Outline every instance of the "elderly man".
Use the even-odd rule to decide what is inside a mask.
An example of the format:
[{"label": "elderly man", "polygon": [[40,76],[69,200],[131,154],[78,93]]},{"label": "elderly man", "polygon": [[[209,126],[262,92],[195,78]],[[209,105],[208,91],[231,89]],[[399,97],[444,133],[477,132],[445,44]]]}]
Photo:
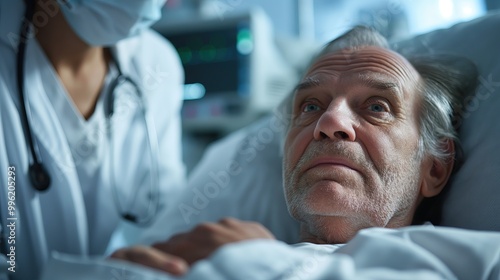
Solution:
[{"label": "elderly man", "polygon": [[[174,274],[184,274],[191,264],[211,256],[209,261],[200,262],[188,276],[195,280],[206,272],[217,272],[228,277],[284,278],[302,273],[294,270],[305,259],[315,259],[318,266],[306,279],[314,279],[311,275],[354,277],[364,276],[362,269],[374,266],[374,260],[386,270],[383,274],[372,274],[387,279],[401,279],[410,275],[418,277],[448,276],[461,273],[461,268],[437,256],[447,231],[430,226],[412,227],[396,231],[380,229],[363,230],[369,228],[398,228],[411,225],[417,208],[423,199],[436,196],[442,191],[454,167],[456,146],[456,134],[452,124],[453,108],[459,101],[460,95],[475,82],[474,66],[463,62],[459,70],[425,58],[406,59],[388,48],[386,40],[376,32],[364,27],[357,27],[326,46],[313,62],[287,104],[290,120],[284,147],[284,190],[290,214],[301,223],[302,244],[293,248],[275,241],[246,241],[237,246],[220,246],[249,239],[273,239],[272,234],[257,224],[230,219],[200,225],[190,232],[177,235],[165,242],[156,244],[152,247],[137,247],[119,250],[112,257],[138,262]],[[498,269],[500,248],[492,248],[489,243],[500,241],[499,235],[482,236],[485,243],[470,249],[464,261],[470,262],[485,249],[496,255],[491,270]],[[401,258],[414,266],[403,265],[409,274],[391,274]],[[470,237],[465,233],[457,237],[450,237],[451,243],[468,242]],[[336,250],[347,255],[351,258],[330,253]],[[330,244],[346,244],[340,249]],[[365,248],[363,256],[358,248]],[[304,248],[313,254],[304,254]],[[402,242],[406,238],[415,240]],[[318,254],[329,258],[318,258]],[[437,240],[423,242],[417,240]],[[447,265],[454,267],[448,271]]]},{"label": "elderly man", "polygon": [[[290,126],[286,138],[284,164],[284,185],[290,213],[302,223],[304,239],[322,243],[346,243],[361,229],[374,226],[395,228],[410,225],[417,206],[422,199],[438,195],[447,182],[454,164],[454,145],[455,133],[451,122],[452,104],[457,103],[458,93],[455,88],[433,88],[435,82],[454,81],[453,73],[441,72],[429,63],[425,73],[418,73],[419,61],[415,61],[414,66],[398,54],[388,49],[382,37],[371,31],[359,27],[330,44],[309,69],[301,83],[297,86],[293,100]],[[437,80],[422,75],[446,75]]]}]

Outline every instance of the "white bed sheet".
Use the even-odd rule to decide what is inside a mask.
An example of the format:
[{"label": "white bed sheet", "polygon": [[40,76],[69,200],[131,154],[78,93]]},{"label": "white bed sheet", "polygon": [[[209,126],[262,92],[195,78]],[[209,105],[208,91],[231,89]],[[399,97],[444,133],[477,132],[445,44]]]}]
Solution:
[{"label": "white bed sheet", "polygon": [[166,274],[123,262],[104,260],[80,260],[76,259],[52,260],[49,264],[42,280],[75,279],[181,279],[190,280],[209,279],[213,280],[222,279],[306,279],[310,280],[329,279],[398,279],[457,279],[496,280],[500,279],[500,233],[441,227],[435,227],[431,226],[416,226],[397,229],[373,228],[360,231],[349,243],[337,249],[331,245],[319,245],[313,244],[298,246],[288,245],[280,241],[268,240],[252,240],[226,245],[214,253],[210,258],[196,263],[187,275],[181,278],[171,277]]}]

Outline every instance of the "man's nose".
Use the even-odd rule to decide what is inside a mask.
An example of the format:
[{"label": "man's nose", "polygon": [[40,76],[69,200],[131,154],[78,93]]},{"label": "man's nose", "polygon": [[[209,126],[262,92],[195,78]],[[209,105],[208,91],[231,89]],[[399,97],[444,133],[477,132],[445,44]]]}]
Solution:
[{"label": "man's nose", "polygon": [[316,124],[314,132],[314,140],[322,140],[327,138],[334,139],[351,141],[355,141],[356,135],[354,128],[354,123],[352,111],[349,107],[345,102],[340,101],[335,103],[333,101],[327,109],[320,117]]}]

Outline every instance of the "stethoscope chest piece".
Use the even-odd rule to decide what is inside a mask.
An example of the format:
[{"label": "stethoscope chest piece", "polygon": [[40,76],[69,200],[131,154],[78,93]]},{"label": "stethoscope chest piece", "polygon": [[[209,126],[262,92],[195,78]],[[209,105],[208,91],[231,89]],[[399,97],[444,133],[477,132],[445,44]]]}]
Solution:
[{"label": "stethoscope chest piece", "polygon": [[39,191],[44,191],[48,189],[50,185],[51,181],[51,179],[47,171],[43,165],[37,162],[35,162],[29,166],[29,170],[28,171],[30,180],[33,185],[34,188]]}]

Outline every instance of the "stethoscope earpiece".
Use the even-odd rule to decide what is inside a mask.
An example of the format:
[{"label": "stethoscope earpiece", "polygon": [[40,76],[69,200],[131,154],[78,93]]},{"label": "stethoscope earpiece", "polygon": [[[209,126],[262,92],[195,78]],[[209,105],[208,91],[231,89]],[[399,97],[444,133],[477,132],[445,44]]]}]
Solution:
[{"label": "stethoscope earpiece", "polygon": [[29,166],[29,170],[28,171],[30,180],[34,188],[39,191],[44,191],[48,189],[50,185],[51,181],[51,180],[50,176],[42,164],[35,162]]}]

